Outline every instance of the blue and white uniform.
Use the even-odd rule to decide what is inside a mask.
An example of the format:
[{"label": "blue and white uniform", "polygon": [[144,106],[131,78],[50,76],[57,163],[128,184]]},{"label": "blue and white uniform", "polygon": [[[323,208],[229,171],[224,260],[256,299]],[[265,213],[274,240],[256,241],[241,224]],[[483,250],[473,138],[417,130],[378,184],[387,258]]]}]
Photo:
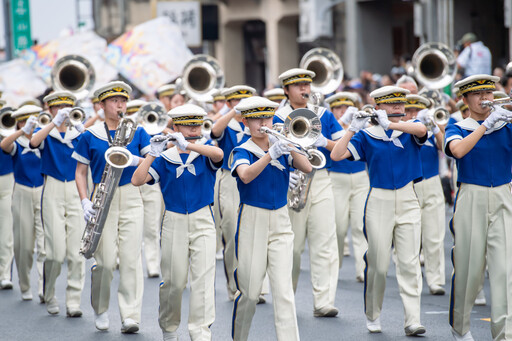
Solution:
[{"label": "blue and white uniform", "polygon": [[420,301],[422,286],[419,252],[421,234],[420,225],[420,208],[413,186],[414,182],[420,180],[422,176],[420,154],[420,145],[417,138],[409,134],[394,130],[385,131],[381,126],[374,126],[355,133],[348,146],[352,160],[367,162],[370,184],[370,190],[366,199],[364,231],[368,244],[368,249],[364,257],[366,263],[364,299],[367,319],[374,321],[380,316],[384,294],[387,270],[389,266],[389,255],[393,244],[397,254],[397,277],[405,315],[405,327],[420,323]]},{"label": "blue and white uniform", "polygon": [[[110,286],[117,263],[115,258],[119,257],[119,270],[120,278],[118,292],[119,306],[122,322],[129,318],[140,323],[143,288],[143,277],[141,252],[143,217],[142,197],[139,189],[131,184],[131,178],[136,167],[128,167],[123,170],[118,187],[113,196],[100,241],[94,255],[97,264],[92,269],[91,282],[91,303],[96,314],[102,314],[108,310],[110,295]],[[104,124],[91,126],[83,135],[72,157],[79,162],[90,166],[94,188],[91,198],[93,198],[96,189],[101,180],[102,174],[106,164],[104,155],[109,146],[109,141]],[[149,150],[149,136],[142,127],[138,127],[131,142],[126,146],[129,152],[136,156],[144,156]],[[115,130],[109,130],[110,138],[114,138]]]},{"label": "blue and white uniform", "polygon": [[2,218],[0,222],[0,234],[3,238],[0,238],[0,281],[11,281],[11,271],[13,256],[13,220],[11,210],[12,198],[14,182],[12,158],[7,153],[0,152],[0,215]]},{"label": "blue and white uniform", "polygon": [[[41,172],[45,179],[42,196],[41,207],[42,222],[45,238],[45,244],[46,258],[44,262],[44,295],[47,305],[55,301],[55,284],[61,270],[62,263],[67,259],[68,269],[67,273],[66,304],[69,311],[79,309],[81,301],[81,293],[83,288],[85,271],[83,257],[79,255],[80,242],[85,224],[75,181],[76,161],[71,156],[80,138],[80,133],[73,128],[61,133],[54,127],[39,146],[30,146],[38,148],[41,154]],[[36,128],[34,134],[41,130]]]},{"label": "blue and white uniform", "polygon": [[[182,293],[186,286],[190,270],[190,295],[188,328],[191,340],[211,340],[211,332],[209,327],[215,320],[215,271],[216,233],[212,207],[214,195],[215,174],[221,163],[215,164],[208,158],[195,152],[180,153],[176,146],[164,151],[152,164],[149,173],[153,179],[151,183],[159,183],[164,198],[165,210],[161,233],[161,246],[162,254],[161,269],[163,278],[160,287],[159,324],[163,332],[177,332],[181,319]],[[205,139],[197,143],[205,144]]]},{"label": "blue and white uniform", "polygon": [[[334,306],[336,291],[338,283],[339,262],[334,207],[334,199],[331,182],[327,169],[331,166],[330,152],[325,148],[318,148],[326,157],[326,166],[322,169],[316,170],[312,181],[307,199],[306,205],[300,212],[290,209],[289,213],[294,235],[293,280],[294,290],[296,290],[300,271],[301,256],[305,246],[306,237],[310,251],[311,277],[314,301],[314,312],[320,311]],[[321,107],[315,108],[308,103],[308,109],[317,113],[322,125],[322,133],[327,139],[336,140],[342,136],[342,128],[331,112]],[[288,104],[275,112],[274,123],[283,123],[288,115],[294,110],[291,106]]]},{"label": "blue and white uniform", "polygon": [[38,287],[39,296],[43,298],[43,263],[45,258],[44,243],[44,234],[41,219],[41,197],[44,179],[40,171],[41,163],[41,155],[39,149],[31,149],[29,146],[29,139],[25,136],[21,136],[14,142],[11,154],[14,165],[14,173],[15,183],[12,201],[12,210],[14,226],[13,230],[14,240],[14,253],[19,280],[20,290],[24,293],[31,290],[30,281],[30,273],[33,263],[34,243],[37,247],[37,268],[39,276]]},{"label": "blue and white uniform", "polygon": [[257,177],[248,184],[244,184],[237,175],[237,168],[241,165],[251,165],[267,154],[250,139],[234,149],[232,156],[232,173],[237,181],[237,185],[240,195],[240,204],[236,237],[236,253],[238,262],[235,277],[239,293],[235,300],[233,312],[233,323],[232,336],[234,340],[247,340],[251,324],[266,273],[268,273],[272,289],[274,308],[275,326],[278,340],[299,340],[293,288],[291,277],[293,256],[292,251],[293,240],[294,236],[288,214],[287,205],[288,181],[292,158],[284,156],[270,162]]},{"label": "blue and white uniform", "polygon": [[[512,339],[512,328],[509,302],[512,301],[512,282],[510,278],[512,243],[512,236],[508,233],[512,219],[512,195],[510,191],[512,160],[512,125],[499,121],[494,127],[488,130],[465,156],[456,160],[458,171],[458,187],[453,218],[449,224],[454,238],[454,246],[452,250],[452,257],[454,269],[452,276],[452,287],[450,301],[450,323],[454,330],[463,335],[469,331],[471,310],[478,292],[487,259],[489,278],[492,293],[491,300],[491,331],[493,339]],[[450,142],[463,139],[480,127],[482,121],[476,121],[471,117],[446,127],[445,153],[451,157]]]}]

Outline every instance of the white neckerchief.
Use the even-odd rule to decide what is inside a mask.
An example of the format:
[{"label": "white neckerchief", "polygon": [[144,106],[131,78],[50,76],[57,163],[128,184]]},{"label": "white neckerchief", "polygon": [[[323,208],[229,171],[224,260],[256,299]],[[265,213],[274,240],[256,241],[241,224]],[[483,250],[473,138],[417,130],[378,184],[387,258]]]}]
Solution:
[{"label": "white neckerchief", "polygon": [[388,137],[385,132],[383,128],[379,125],[377,126],[373,126],[365,129],[363,130],[367,132],[367,134],[373,138],[378,139],[385,141],[391,141],[396,146],[403,149],[404,148],[401,142],[398,138],[403,132],[397,130],[393,130],[391,137]]},{"label": "white neckerchief", "polygon": [[428,140],[433,136],[433,132],[429,130],[428,129],[427,135],[428,133],[427,139],[423,145],[426,146],[430,147],[434,147],[432,143]]},{"label": "white neckerchief", "polygon": [[[477,121],[470,117],[467,118],[455,124],[466,130],[473,131],[479,128],[481,124],[477,122]],[[492,128],[487,130],[484,134],[485,135],[501,129],[506,126],[507,122],[502,121],[498,121]]]},{"label": "white neckerchief", "polygon": [[[183,173],[185,169],[189,171],[192,175],[196,176],[195,167],[192,163],[200,154],[194,151],[189,154],[187,160],[184,164],[178,151],[178,148],[175,146],[160,154],[164,159],[170,163],[179,165],[176,171],[176,178],[179,178]],[[195,144],[203,144],[207,141],[204,137]]]},{"label": "white neckerchief", "polygon": [[18,136],[17,141],[23,149],[21,153],[22,155],[27,153],[32,152],[39,158],[41,158],[40,151],[38,148],[34,149],[31,149],[29,145],[30,141],[26,136],[23,135],[19,137]]},{"label": "white neckerchief", "polygon": [[[239,146],[245,149],[252,153],[257,157],[259,158],[264,157],[266,153],[256,144],[254,142],[251,138],[243,144]],[[277,160],[271,160],[269,164],[282,171],[286,168]]]},{"label": "white neckerchief", "polygon": [[243,138],[244,134],[245,135],[251,136],[250,131],[248,127],[244,127],[244,129],[241,128],[240,123],[233,118],[229,121],[228,126],[230,128],[236,132],[237,144],[239,144]]},{"label": "white neckerchief", "polygon": [[[291,106],[289,102],[284,106],[276,111],[275,115],[281,119],[284,122],[289,114],[294,110]],[[309,103],[307,103],[307,109],[311,110],[316,113],[319,119],[321,118],[327,109],[324,107],[320,106],[319,105],[317,109],[316,107]],[[314,111],[317,110],[318,112]]]},{"label": "white neckerchief", "polygon": [[74,147],[71,141],[81,135],[80,134],[74,127],[72,127],[67,129],[63,139],[60,133],[57,129],[58,128],[54,128],[50,131],[49,135],[56,139],[62,143],[67,145],[70,148],[74,148]]}]

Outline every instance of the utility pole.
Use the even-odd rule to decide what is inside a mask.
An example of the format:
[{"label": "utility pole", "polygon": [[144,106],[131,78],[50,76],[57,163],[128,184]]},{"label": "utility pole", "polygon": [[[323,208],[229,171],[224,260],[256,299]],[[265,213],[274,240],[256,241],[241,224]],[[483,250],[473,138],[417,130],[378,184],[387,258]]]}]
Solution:
[{"label": "utility pole", "polygon": [[4,20],[5,47],[6,57],[6,61],[8,61],[12,59],[12,38],[11,25],[10,14],[11,10],[10,5],[10,0],[4,0],[2,1]]}]

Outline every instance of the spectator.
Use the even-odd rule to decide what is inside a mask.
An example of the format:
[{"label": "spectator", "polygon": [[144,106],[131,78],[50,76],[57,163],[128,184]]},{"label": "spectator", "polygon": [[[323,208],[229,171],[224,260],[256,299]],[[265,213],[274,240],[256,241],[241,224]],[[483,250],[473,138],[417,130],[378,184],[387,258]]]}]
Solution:
[{"label": "spectator", "polygon": [[473,33],[466,33],[461,40],[463,50],[457,58],[458,67],[464,69],[463,75],[466,77],[477,74],[484,74],[491,75],[491,52],[481,41],[477,41],[477,36]]}]

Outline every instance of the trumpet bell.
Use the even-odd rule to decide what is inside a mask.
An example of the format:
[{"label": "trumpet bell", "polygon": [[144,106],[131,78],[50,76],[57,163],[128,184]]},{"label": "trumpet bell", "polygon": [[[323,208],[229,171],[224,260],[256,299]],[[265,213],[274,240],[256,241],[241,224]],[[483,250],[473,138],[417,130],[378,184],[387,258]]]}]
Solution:
[{"label": "trumpet bell", "polygon": [[450,118],[450,114],[448,110],[444,108],[440,107],[438,108],[432,109],[433,111],[432,115],[434,122],[438,125],[447,125]]},{"label": "trumpet bell", "polygon": [[213,90],[223,88],[225,79],[223,71],[220,66],[219,62],[214,58],[208,55],[200,54],[193,57],[184,67],[182,77],[182,87],[189,97],[198,102],[206,102],[211,96],[210,94]]},{"label": "trumpet bell", "polygon": [[5,107],[0,110],[0,136],[1,136],[5,137],[10,135],[15,132],[16,124],[16,120],[12,117],[13,111],[11,107]]},{"label": "trumpet bell", "polygon": [[344,73],[343,66],[340,59],[334,51],[324,48],[315,48],[308,51],[302,58],[300,62],[300,67],[311,71],[315,72],[315,76],[311,85],[312,92],[319,92],[323,94],[328,94],[335,91],[340,85],[343,79]]},{"label": "trumpet bell", "polygon": [[42,128],[43,128],[49,124],[52,120],[53,118],[50,113],[45,112],[41,112],[38,116],[37,122],[39,127]]},{"label": "trumpet bell", "polygon": [[169,118],[166,114],[165,109],[162,105],[155,103],[150,103],[142,106],[139,110],[139,118],[144,128],[149,135],[155,135],[160,133],[166,128]]},{"label": "trumpet bell", "polygon": [[202,130],[202,135],[208,135],[210,134],[214,123],[212,119],[207,118],[205,119],[204,119],[201,130]]},{"label": "trumpet bell", "polygon": [[86,98],[95,83],[95,72],[91,63],[84,57],[77,55],[67,55],[57,60],[52,68],[51,75],[52,83],[52,87],[56,90],[60,91],[64,90],[72,92],[78,99]]},{"label": "trumpet bell", "polygon": [[74,109],[73,107],[69,114],[69,122],[71,126],[74,126],[81,123],[82,124],[85,122],[86,118],[85,112],[82,108],[76,107]]},{"label": "trumpet bell", "polygon": [[312,110],[302,108],[292,111],[285,120],[283,127],[284,134],[292,141],[304,147],[309,147],[316,141],[321,132],[321,122],[317,115]]},{"label": "trumpet bell", "polygon": [[104,155],[107,163],[111,165],[114,168],[123,169],[129,166],[132,162],[133,156],[126,148],[119,146],[115,146],[107,149]]},{"label": "trumpet bell", "polygon": [[413,74],[419,82],[429,89],[440,89],[452,83],[454,79],[457,70],[455,57],[451,49],[443,43],[435,42],[430,42],[422,45],[416,50],[412,58],[411,65],[413,69]]},{"label": "trumpet bell", "polygon": [[320,169],[324,168],[326,164],[326,160],[325,156],[321,151],[314,149],[308,149],[307,152],[309,156],[309,161],[313,169]]}]

